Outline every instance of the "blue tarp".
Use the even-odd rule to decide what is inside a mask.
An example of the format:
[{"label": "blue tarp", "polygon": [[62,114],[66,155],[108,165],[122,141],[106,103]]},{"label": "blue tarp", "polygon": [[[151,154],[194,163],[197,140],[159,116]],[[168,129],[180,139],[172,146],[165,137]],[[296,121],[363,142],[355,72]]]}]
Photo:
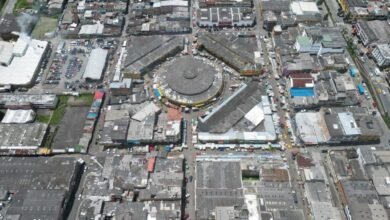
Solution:
[{"label": "blue tarp", "polygon": [[365,90],[364,89],[363,85],[361,84],[358,85],[358,90],[361,95],[363,95]]},{"label": "blue tarp", "polygon": [[159,91],[157,91],[159,90],[155,88],[154,91],[154,95],[158,98],[161,96]]},{"label": "blue tarp", "polygon": [[357,72],[357,69],[351,66],[349,69],[350,75],[353,77],[355,77]]},{"label": "blue tarp", "polygon": [[314,89],[312,88],[291,88],[290,91],[291,97],[310,97],[314,96]]}]

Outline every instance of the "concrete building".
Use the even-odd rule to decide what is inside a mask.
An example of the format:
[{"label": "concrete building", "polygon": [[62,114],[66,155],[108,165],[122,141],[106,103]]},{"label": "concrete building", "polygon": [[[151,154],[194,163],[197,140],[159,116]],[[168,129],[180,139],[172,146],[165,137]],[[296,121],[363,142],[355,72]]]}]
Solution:
[{"label": "concrete building", "polygon": [[356,23],[355,27],[357,35],[365,46],[368,46],[380,44],[385,44],[390,43],[390,26],[388,22],[386,21],[377,20],[367,21],[363,20]]},{"label": "concrete building", "polygon": [[263,28],[269,31],[273,30],[273,28],[277,25],[278,21],[276,14],[272,11],[264,11],[263,14],[264,19],[263,24]]},{"label": "concrete building", "polygon": [[376,62],[379,67],[385,67],[390,66],[390,43],[386,44],[378,44],[374,49],[372,52],[372,56],[373,56]]},{"label": "concrete building", "polygon": [[46,134],[48,128],[48,124],[36,123],[30,124],[0,124],[0,151],[7,154],[7,153],[16,154],[20,151],[22,155],[24,153],[30,154],[34,153],[41,146]]},{"label": "concrete building", "polygon": [[325,183],[321,182],[305,182],[305,194],[313,215],[313,219],[319,220],[338,219],[342,219],[342,214],[339,209],[332,205],[332,200],[331,195]]},{"label": "concrete building", "polygon": [[4,94],[0,94],[0,108],[18,109],[45,108],[54,109],[56,106],[58,102],[58,98],[56,95],[48,94],[43,95],[25,94],[12,94],[2,93]]},{"label": "concrete building", "polygon": [[365,112],[360,113],[355,111],[355,109],[345,110],[345,108],[323,108],[318,112],[301,112],[296,114],[296,121],[298,137],[306,144],[322,144],[326,143],[329,144],[352,143],[358,144],[371,143],[378,143],[381,133],[380,126],[373,116],[369,115]]},{"label": "concrete building", "polygon": [[98,141],[100,145],[109,146],[125,146],[126,144],[126,140],[128,128],[130,122],[130,118],[129,113],[127,110],[109,110],[107,111],[106,111],[103,129],[101,136]]},{"label": "concrete building", "polygon": [[167,113],[161,111],[161,109],[153,103],[144,103],[143,107],[139,108],[136,112],[131,118],[126,140],[128,145],[158,144],[177,144],[181,139],[181,134],[182,130],[181,119],[172,119],[168,117]]},{"label": "concrete building", "polygon": [[64,0],[50,0],[48,3],[48,14],[52,16],[55,15],[61,14],[63,10],[66,3],[66,1]]},{"label": "concrete building", "polygon": [[330,53],[343,53],[347,45],[344,39],[340,29],[335,27],[309,27],[304,29],[302,36],[296,38],[295,49],[299,52],[303,53],[307,53],[320,55]]},{"label": "concrete building", "polygon": [[329,143],[355,142],[358,140],[359,136],[361,133],[361,131],[356,122],[351,112],[344,112],[342,113],[325,115],[325,119],[330,135]]},{"label": "concrete building", "polygon": [[280,14],[282,12],[290,11],[290,0],[261,0],[260,3],[262,12],[263,11],[272,11],[276,13],[276,14]]},{"label": "concrete building", "polygon": [[8,203],[3,202],[3,210],[5,210],[5,219],[17,219],[21,220],[38,219],[56,219],[61,220],[66,218],[66,210],[70,209],[71,204],[69,202],[77,188],[77,184],[81,175],[80,171],[83,162],[77,161],[74,158],[68,157],[7,157],[9,158],[2,157],[0,160],[0,173],[7,173],[7,178],[1,178],[0,183],[1,188],[12,194],[11,198]]},{"label": "concrete building", "polygon": [[294,15],[300,15],[311,14],[309,15],[319,14],[320,12],[315,2],[305,1],[295,1],[290,3],[290,8]]},{"label": "concrete building", "polygon": [[180,219],[185,215],[182,212],[182,189],[184,180],[183,163],[183,159],[176,157],[167,158],[154,152],[148,155],[140,154],[107,156],[104,161],[102,177],[90,175],[86,180],[85,187],[83,193],[84,201],[80,207],[80,211],[79,215],[80,219],[109,218],[121,218],[128,219],[135,218],[140,220],[153,219]]},{"label": "concrete building", "polygon": [[198,26],[203,27],[249,27],[253,26],[255,23],[255,16],[253,13],[251,8],[240,8],[236,7],[228,8],[222,8],[216,7],[218,8],[202,8],[198,10],[198,15],[197,22]]},{"label": "concrete building", "polygon": [[337,106],[354,106],[359,104],[359,96],[357,93],[357,89],[353,79],[349,75],[345,74],[340,74],[334,70],[330,71],[322,71],[316,75],[316,80],[313,88],[307,87],[302,88],[298,88],[290,87],[291,103],[294,109],[323,107],[330,106],[334,107]]},{"label": "concrete building", "polygon": [[366,168],[367,175],[371,181],[372,181],[377,192],[379,196],[389,196],[390,194],[390,173],[388,169],[389,167],[385,165],[376,166],[368,165]]},{"label": "concrete building", "polygon": [[306,1],[292,1],[290,5],[291,12],[295,17],[296,23],[303,23],[310,24],[321,23],[322,21],[322,17],[321,13],[318,8],[316,2]]},{"label": "concrete building", "polygon": [[220,7],[252,7],[253,5],[253,1],[251,0],[236,1],[234,0],[216,0],[212,1],[208,0],[199,0],[199,7],[203,8]]},{"label": "concrete building", "polygon": [[133,83],[132,79],[128,78],[126,78],[119,82],[111,82],[109,86],[110,91],[113,96],[126,96],[131,94]]},{"label": "concrete building", "polygon": [[348,69],[349,65],[346,61],[346,59],[344,55],[342,54],[325,54],[320,57],[320,60],[324,70],[335,70],[339,72],[344,72]]},{"label": "concrete building", "polygon": [[338,187],[340,195],[341,202],[342,202],[344,206],[348,206],[356,202],[358,203],[369,204],[373,204],[378,202],[379,198],[374,186],[370,181],[362,180],[341,180],[338,185]]},{"label": "concrete building", "polygon": [[302,113],[300,112],[295,115],[296,128],[297,130],[297,135],[305,145],[314,145],[327,143],[330,138],[330,134],[326,125],[326,122],[322,112],[308,112]]},{"label": "concrete building", "polygon": [[[208,219],[214,210],[220,218],[223,219],[222,217],[227,215],[236,213],[241,217],[245,212],[245,202],[244,193],[242,188],[240,164],[239,162],[204,162],[200,163],[197,163],[196,192],[196,196],[195,207],[197,211],[196,216],[197,219]],[[237,177],[235,178],[227,178],[229,177]],[[226,207],[223,210],[222,207]]]},{"label": "concrete building", "polygon": [[385,220],[389,218],[389,217],[385,208],[380,204],[371,204],[354,202],[348,206],[347,212],[346,214],[348,219],[359,220]]}]

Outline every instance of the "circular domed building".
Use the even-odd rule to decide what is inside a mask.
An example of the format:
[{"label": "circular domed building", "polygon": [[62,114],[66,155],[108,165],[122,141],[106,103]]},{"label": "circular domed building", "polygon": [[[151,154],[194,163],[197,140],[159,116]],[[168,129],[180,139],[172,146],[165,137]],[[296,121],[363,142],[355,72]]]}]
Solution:
[{"label": "circular domed building", "polygon": [[189,106],[202,105],[206,103],[211,99],[218,95],[222,89],[223,85],[223,78],[222,73],[219,67],[215,66],[209,60],[196,58],[188,56],[180,57],[171,61],[162,66],[159,74],[158,75],[158,81],[159,89],[163,96],[170,100],[173,103],[180,105],[185,105]]}]

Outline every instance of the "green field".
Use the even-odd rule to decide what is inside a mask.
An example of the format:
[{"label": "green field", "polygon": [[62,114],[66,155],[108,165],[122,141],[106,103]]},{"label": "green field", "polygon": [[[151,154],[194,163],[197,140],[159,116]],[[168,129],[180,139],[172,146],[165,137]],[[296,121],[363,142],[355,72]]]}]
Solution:
[{"label": "green field", "polygon": [[59,102],[57,107],[52,114],[49,125],[58,125],[60,122],[65,112],[66,107],[68,106],[68,102],[69,96],[59,96]]},{"label": "green field", "polygon": [[37,115],[36,120],[39,122],[49,124],[51,116],[51,114],[47,115]]},{"label": "green field", "polygon": [[58,21],[56,18],[46,17],[40,17],[40,18],[35,26],[35,27],[32,33],[32,37],[36,39],[44,39],[45,37],[45,33],[54,32],[57,26]]},{"label": "green field", "polygon": [[76,97],[77,96],[70,97],[68,101],[68,104],[72,106],[90,106],[92,104],[94,96],[94,94],[88,93],[83,93]]}]

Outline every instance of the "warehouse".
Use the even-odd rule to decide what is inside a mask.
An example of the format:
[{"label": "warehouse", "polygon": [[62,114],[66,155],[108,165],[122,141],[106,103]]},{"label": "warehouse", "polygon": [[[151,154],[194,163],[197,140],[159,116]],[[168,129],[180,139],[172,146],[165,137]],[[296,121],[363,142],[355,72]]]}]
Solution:
[{"label": "warehouse", "polygon": [[0,94],[0,108],[8,108],[15,109],[28,108],[26,109],[33,108],[45,108],[54,109],[56,106],[58,102],[58,98],[56,95],[50,94],[41,95],[29,94],[9,94],[3,93],[5,94]]},{"label": "warehouse", "polygon": [[71,204],[70,199],[73,195],[80,177],[80,170],[82,161],[77,161],[73,158],[69,157],[2,157],[0,160],[0,173],[6,174],[7,178],[0,178],[0,188],[12,193],[12,198],[7,202],[3,202],[3,208],[2,213],[6,219],[30,220],[33,219],[66,219],[66,210],[70,208]]},{"label": "warehouse", "polygon": [[198,138],[201,143],[218,143],[222,144],[241,143],[268,143],[276,140],[276,132],[271,110],[270,109],[270,102],[267,96],[262,95],[262,93],[255,82],[252,82],[248,84],[244,84],[233,94],[223,102],[204,118],[199,118],[198,123]]},{"label": "warehouse", "polygon": [[46,52],[48,42],[31,39],[28,37],[19,37],[16,43],[12,42],[0,41],[0,85],[28,86],[30,86],[39,68],[43,58]]},{"label": "warehouse", "polygon": [[89,80],[96,81],[101,79],[102,77],[103,71],[104,71],[107,59],[108,51],[100,48],[95,48],[97,49],[93,49],[88,60],[88,61],[83,77],[84,79]]},{"label": "warehouse", "polygon": [[16,124],[20,124],[32,122],[35,118],[36,114],[35,114],[34,110],[14,110],[8,109],[1,122],[1,123],[6,124],[11,124],[15,123]]},{"label": "warehouse", "polygon": [[33,123],[31,124],[0,124],[0,150],[3,151],[12,153],[11,151],[19,150],[34,151],[38,149],[41,145],[45,137],[46,133],[48,129],[48,125],[41,123]]}]

